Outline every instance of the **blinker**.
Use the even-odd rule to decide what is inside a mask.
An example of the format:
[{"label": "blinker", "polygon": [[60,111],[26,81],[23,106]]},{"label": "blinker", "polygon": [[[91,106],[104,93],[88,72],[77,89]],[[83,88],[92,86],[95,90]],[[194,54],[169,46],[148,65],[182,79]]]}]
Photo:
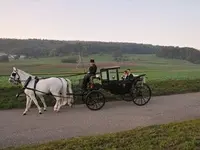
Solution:
[{"label": "blinker", "polygon": [[16,77],[16,73],[12,73],[13,78],[15,75]]}]

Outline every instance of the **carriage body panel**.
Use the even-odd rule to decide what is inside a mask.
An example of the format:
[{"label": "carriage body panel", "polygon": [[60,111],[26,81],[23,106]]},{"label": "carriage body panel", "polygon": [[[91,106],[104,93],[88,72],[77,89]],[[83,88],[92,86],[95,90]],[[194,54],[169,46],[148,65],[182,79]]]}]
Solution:
[{"label": "carriage body panel", "polygon": [[123,95],[129,93],[131,88],[134,81],[135,80],[131,81],[125,83],[124,80],[120,79],[119,72],[120,66],[112,66],[114,67],[109,67],[100,69],[101,82],[102,86],[103,89],[110,92],[111,93],[115,95]]}]

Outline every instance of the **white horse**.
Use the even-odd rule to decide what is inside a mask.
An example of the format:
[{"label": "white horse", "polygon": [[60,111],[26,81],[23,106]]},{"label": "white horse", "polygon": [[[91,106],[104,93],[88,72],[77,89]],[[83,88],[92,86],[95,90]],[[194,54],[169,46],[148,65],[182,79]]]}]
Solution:
[{"label": "white horse", "polygon": [[[9,78],[9,82],[16,84],[20,84],[19,83],[25,88],[24,91],[25,95],[26,93],[26,107],[24,113],[23,111],[23,115],[26,115],[27,111],[30,109],[32,101],[34,102],[38,109],[40,115],[41,113],[42,115],[41,107],[40,107],[36,98],[36,95],[40,98],[44,106],[44,111],[46,111],[47,107],[43,96],[46,94],[51,94],[55,97],[56,101],[56,103],[54,107],[54,111],[59,112],[60,109],[62,105],[68,104],[71,108],[72,106],[73,101],[74,102],[72,89],[71,82],[69,79],[60,78],[52,77],[44,79],[40,78],[35,87],[35,92],[34,89],[34,85],[36,80],[35,76],[34,76],[23,71],[14,67],[13,66],[13,70]],[[71,93],[71,94],[67,96],[68,92]]]}]

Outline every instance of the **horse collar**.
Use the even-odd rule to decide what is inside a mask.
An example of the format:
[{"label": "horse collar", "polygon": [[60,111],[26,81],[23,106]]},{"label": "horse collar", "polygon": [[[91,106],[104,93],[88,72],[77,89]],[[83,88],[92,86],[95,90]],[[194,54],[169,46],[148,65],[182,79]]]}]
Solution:
[{"label": "horse collar", "polygon": [[28,85],[32,78],[30,75],[27,80],[26,80],[23,88],[25,89]]}]

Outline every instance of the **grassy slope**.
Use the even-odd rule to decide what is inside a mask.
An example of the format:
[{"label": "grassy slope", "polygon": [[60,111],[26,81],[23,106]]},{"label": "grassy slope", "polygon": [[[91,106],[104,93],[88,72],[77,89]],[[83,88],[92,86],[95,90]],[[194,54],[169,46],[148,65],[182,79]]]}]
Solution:
[{"label": "grassy slope", "polygon": [[[196,80],[177,80],[157,81],[152,81],[148,83],[150,86],[152,90],[152,95],[154,96],[165,95],[183,93],[192,92],[196,92],[200,91],[200,79]],[[17,108],[24,108],[25,106],[25,96],[17,98],[19,99],[17,100],[16,100],[15,96],[19,91],[19,89],[15,87],[9,87],[7,88],[0,88],[0,109]],[[115,95],[110,95],[109,93],[105,93],[106,99],[107,101],[116,100],[118,100],[113,96]],[[55,102],[50,96],[46,101],[48,106],[52,106],[56,103]],[[80,99],[80,97],[75,97],[75,103],[78,104],[82,103],[82,101]],[[42,106],[41,102],[39,99],[40,106]]]},{"label": "grassy slope", "polygon": [[[180,93],[191,92],[195,92],[200,90],[200,71],[199,69],[200,65],[195,65],[190,63],[186,61],[178,60],[172,60],[168,59],[158,58],[154,55],[130,55],[129,57],[134,60],[137,64],[131,67],[133,72],[137,72],[137,74],[142,73],[146,73],[148,77],[147,83],[151,86],[152,90],[154,96],[158,95],[162,95]],[[54,71],[55,75],[42,75],[45,76],[61,76],[60,72],[70,70],[67,68],[63,67],[60,62],[60,58],[45,58],[43,59],[36,59],[20,61],[15,61],[8,64],[0,64],[0,74],[8,74],[12,71],[12,66],[20,66],[26,71],[42,73],[47,74],[52,72],[50,71]],[[17,87],[12,87],[8,82],[8,76],[0,77],[0,108],[9,108],[24,107],[25,103],[24,98],[18,98],[21,100],[16,100],[15,96],[18,91]],[[99,62],[111,60],[111,56],[107,55],[101,56],[94,55],[96,56],[90,56],[95,58],[97,62]],[[69,77],[74,85],[77,84],[79,79],[82,79],[82,75],[77,77]],[[46,102],[50,105],[53,105],[55,102],[50,99]],[[121,72],[123,70],[128,67],[122,67]],[[56,65],[61,67],[55,67]],[[66,76],[64,73],[62,76]],[[81,103],[78,100],[77,103]],[[84,60],[91,58],[89,57]],[[16,65],[13,64],[16,63]]]},{"label": "grassy slope", "polygon": [[[200,77],[199,73],[200,73],[199,69],[200,65],[195,65],[190,63],[186,61],[180,60],[167,59],[159,58],[154,55],[128,55],[129,58],[133,64],[128,68],[131,68],[133,72],[143,73],[147,73],[147,74],[151,79],[170,78],[175,78],[190,77]],[[8,75],[11,73],[13,65],[14,66],[16,66],[23,70],[24,70],[30,73],[43,73],[44,75],[48,74],[52,74],[57,75],[61,73],[65,73],[73,71],[73,72],[76,71],[83,72],[83,69],[70,69],[67,64],[63,64],[59,62],[61,58],[44,58],[40,59],[36,59],[26,60],[15,61],[8,63],[0,63],[0,75]],[[112,57],[109,55],[97,56],[99,55],[95,55],[85,58],[85,60],[87,63],[90,57],[91,57],[95,58],[97,63],[108,62],[112,61]],[[121,71],[128,67],[124,66],[123,68],[123,64],[118,64],[122,67]]]},{"label": "grassy slope", "polygon": [[192,150],[200,148],[200,119],[197,120],[193,120],[176,123],[173,123],[161,125],[155,125],[147,127],[141,128],[137,128],[133,130],[109,134],[95,136],[83,137],[73,138],[65,140],[61,140],[47,143],[39,145],[30,146],[26,146],[15,148],[10,148],[6,149],[15,150],[54,150],[52,149],[61,150],[101,150],[112,150],[121,149],[140,150],[170,149],[171,150],[176,149],[185,150],[183,149]]},{"label": "grassy slope", "polygon": [[[120,71],[122,72],[127,68],[131,68],[133,73],[139,74],[142,73],[146,73],[149,79],[147,80],[157,80],[180,79],[193,79],[200,78],[200,65],[198,65],[192,64],[186,61],[180,60],[167,59],[159,58],[154,55],[128,55],[129,58],[133,64],[131,65],[133,66],[123,66],[123,64],[119,64],[121,67]],[[67,64],[63,64],[59,62],[61,58],[56,57],[54,58],[45,58],[37,59],[23,60],[19,60],[8,63],[0,63],[0,75],[8,75],[12,72],[12,67],[15,66],[21,69],[30,73],[43,74],[38,76],[68,76],[67,72],[83,72],[83,69],[81,69],[69,68]],[[86,60],[84,61],[88,61],[89,58],[92,57],[96,59],[97,64],[103,62],[111,61],[112,59],[113,58],[109,55],[97,56],[99,55],[94,55],[84,59]],[[4,76],[4,79],[0,78],[0,87],[3,83],[5,87],[7,84],[9,87],[7,80],[8,80],[8,76]],[[72,80],[73,83],[77,80],[82,78],[82,76],[78,76],[80,77],[70,77],[68,78]],[[7,81],[2,81],[5,80]]]}]

